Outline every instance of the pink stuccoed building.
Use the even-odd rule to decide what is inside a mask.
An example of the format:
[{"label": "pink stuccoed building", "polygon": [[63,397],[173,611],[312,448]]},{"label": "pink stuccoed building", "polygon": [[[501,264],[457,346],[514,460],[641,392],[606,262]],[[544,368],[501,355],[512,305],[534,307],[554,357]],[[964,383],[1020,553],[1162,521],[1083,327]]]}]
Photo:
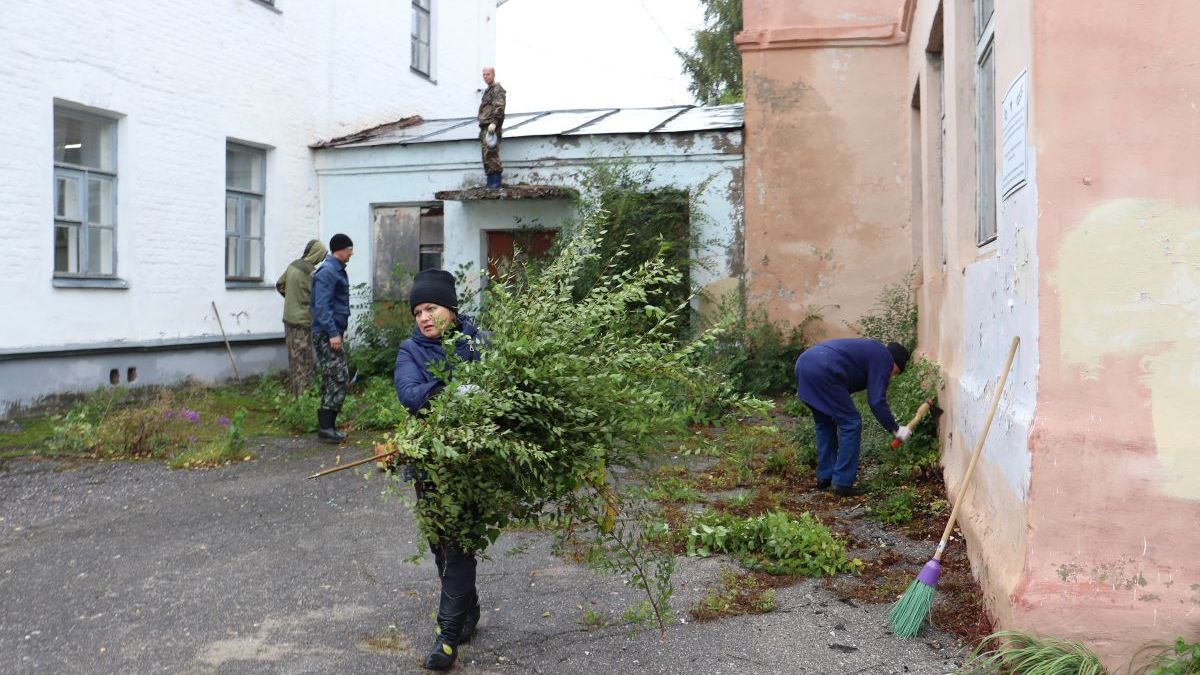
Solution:
[{"label": "pink stuccoed building", "polygon": [[738,36],[745,78],[745,256],[749,299],[767,304],[773,318],[799,320],[811,307],[824,315],[827,334],[838,334],[871,307],[881,286],[899,281],[915,264],[920,310],[920,351],[941,364],[947,385],[941,396],[945,478],[955,498],[1013,335],[1023,341],[961,519],[971,560],[997,626],[1084,640],[1113,667],[1122,667],[1148,642],[1200,638],[1200,436],[1194,423],[1200,408],[1200,40],[1200,6],[1191,0],[1128,3],[1067,0],[745,0],[743,32]]}]

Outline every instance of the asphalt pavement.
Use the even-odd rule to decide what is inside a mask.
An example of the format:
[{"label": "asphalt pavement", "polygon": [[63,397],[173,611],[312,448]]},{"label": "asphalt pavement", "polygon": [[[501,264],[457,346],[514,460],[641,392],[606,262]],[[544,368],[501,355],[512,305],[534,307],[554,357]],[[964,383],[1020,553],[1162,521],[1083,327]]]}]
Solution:
[{"label": "asphalt pavement", "polygon": [[[381,477],[365,466],[311,482],[306,476],[360,451],[331,449],[306,439],[258,439],[255,460],[211,470],[173,471],[159,463],[14,460],[0,467],[0,673],[416,673],[432,641],[433,613],[439,591],[428,552],[417,563],[405,561],[420,551],[415,524],[403,504],[386,495]],[[954,638],[932,630],[913,640],[896,639],[887,629],[887,605],[864,606],[835,596],[816,580],[776,590],[775,612],[694,623],[686,612],[715,585],[728,558],[680,559],[675,576],[674,619],[662,640],[657,629],[627,621],[624,614],[645,598],[618,577],[592,571],[553,554],[549,534],[520,530],[503,535],[478,567],[483,614],[476,640],[463,647],[456,671],[483,673],[722,673],[938,674],[954,672],[962,656]]]}]

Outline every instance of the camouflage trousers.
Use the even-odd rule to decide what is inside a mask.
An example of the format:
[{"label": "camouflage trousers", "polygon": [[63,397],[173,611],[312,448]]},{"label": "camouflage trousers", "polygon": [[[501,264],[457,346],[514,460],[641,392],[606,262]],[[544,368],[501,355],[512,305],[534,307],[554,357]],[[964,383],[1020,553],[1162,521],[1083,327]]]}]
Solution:
[{"label": "camouflage trousers", "polygon": [[289,324],[284,322],[288,359],[288,389],[294,396],[298,396],[307,388],[315,373],[314,352],[310,326]]},{"label": "camouflage trousers", "polygon": [[349,371],[345,343],[343,342],[342,349],[335,351],[330,347],[328,336],[315,332],[312,337],[312,344],[315,350],[321,373],[321,407],[336,411],[340,410],[346,397],[349,378]]},{"label": "camouflage trousers", "polygon": [[480,143],[482,158],[485,174],[502,173],[503,168],[500,157],[501,133],[497,131],[497,142],[495,147],[489,147],[486,142],[487,128],[483,126],[480,131]]}]

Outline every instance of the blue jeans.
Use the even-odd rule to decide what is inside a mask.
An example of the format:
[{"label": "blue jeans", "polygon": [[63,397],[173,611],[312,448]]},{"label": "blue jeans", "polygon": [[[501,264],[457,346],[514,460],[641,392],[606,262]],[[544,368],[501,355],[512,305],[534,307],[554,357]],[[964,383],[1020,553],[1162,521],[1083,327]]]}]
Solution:
[{"label": "blue jeans", "polygon": [[861,417],[849,418],[835,418],[810,407],[815,422],[817,447],[817,458],[816,479],[821,480],[831,480],[834,487],[850,487],[855,483],[859,461],[861,432],[863,424]]}]

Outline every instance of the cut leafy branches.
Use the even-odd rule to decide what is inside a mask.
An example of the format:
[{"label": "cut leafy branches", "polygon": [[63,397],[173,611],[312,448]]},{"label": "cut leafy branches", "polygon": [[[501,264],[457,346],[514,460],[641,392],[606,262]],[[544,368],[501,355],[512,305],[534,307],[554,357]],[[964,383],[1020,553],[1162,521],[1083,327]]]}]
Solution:
[{"label": "cut leafy branches", "polygon": [[[490,333],[480,362],[447,364],[455,382],[433,400],[425,417],[407,419],[390,439],[401,457],[423,477],[424,495],[414,507],[416,520],[426,538],[458,540],[467,550],[483,551],[508,524],[551,512],[562,522],[589,521],[591,537],[607,541],[608,558],[648,592],[660,621],[667,609],[659,604],[670,592],[654,570],[670,571],[642,541],[642,527],[622,520],[623,503],[609,485],[605,467],[635,461],[652,439],[683,424],[682,400],[716,401],[748,412],[761,406],[727,388],[695,355],[713,340],[713,332],[685,344],[675,340],[675,324],[688,306],[661,307],[651,301],[679,283],[682,272],[659,256],[635,265],[622,265],[622,250],[612,255],[603,272],[581,290],[579,280],[595,267],[604,213],[588,212],[557,258],[542,269],[527,269],[522,285],[490,284],[479,323]],[[461,382],[478,386],[476,393],[457,394]]]}]

